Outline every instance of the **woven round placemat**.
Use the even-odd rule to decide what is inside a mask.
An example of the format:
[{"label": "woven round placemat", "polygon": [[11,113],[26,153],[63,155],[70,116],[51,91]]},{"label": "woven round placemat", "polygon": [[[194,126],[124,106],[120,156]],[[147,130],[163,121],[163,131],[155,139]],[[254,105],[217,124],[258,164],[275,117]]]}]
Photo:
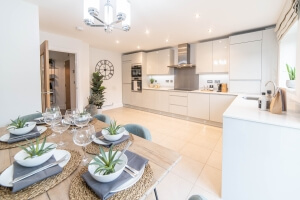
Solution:
[{"label": "woven round placemat", "polygon": [[[13,148],[24,145],[30,143],[31,140],[33,142],[37,139],[35,138],[27,140],[26,140],[13,143],[10,144],[3,142],[0,141],[0,150],[6,149]],[[46,137],[47,137],[52,134],[52,130],[48,128],[47,129],[47,130],[38,137],[41,140],[45,138]]]},{"label": "woven round placemat", "polygon": [[[87,153],[96,155],[100,153],[99,145],[100,146],[102,147],[104,151],[109,151],[109,148],[95,143],[93,141],[92,143],[86,146],[86,151]],[[128,141],[128,140],[125,141],[119,144],[113,146],[113,150],[115,151],[118,150],[120,151],[124,149]],[[133,142],[134,139],[131,133],[129,133],[130,137],[129,140]]]},{"label": "woven round placemat", "polygon": [[[153,178],[153,172],[149,164],[147,164],[144,173],[139,181],[129,188],[116,193],[108,199],[111,200],[135,200],[140,199],[149,188],[151,186]],[[69,194],[69,198],[72,200],[79,200],[86,199],[93,200],[100,199],[89,187],[85,182],[81,176],[81,175],[87,171],[87,167],[83,167],[71,182],[71,184]]]},{"label": "woven round placemat", "polygon": [[77,168],[81,162],[82,157],[78,151],[70,150],[66,150],[71,153],[71,159],[63,169],[61,173],[43,180],[43,181],[40,182],[30,186],[16,193],[12,193],[10,188],[0,186],[0,199],[11,200],[20,200],[31,199],[45,192],[54,187],[61,182],[70,176]]}]

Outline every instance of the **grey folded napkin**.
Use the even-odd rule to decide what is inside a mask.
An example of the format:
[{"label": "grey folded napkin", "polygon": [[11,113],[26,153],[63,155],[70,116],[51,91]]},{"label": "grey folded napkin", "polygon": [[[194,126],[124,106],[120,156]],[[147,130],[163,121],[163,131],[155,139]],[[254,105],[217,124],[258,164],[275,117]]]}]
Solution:
[{"label": "grey folded napkin", "polygon": [[102,136],[102,132],[101,131],[96,133],[96,137],[100,140],[106,143],[106,144],[102,146],[109,147],[110,147],[110,146],[119,144],[129,139],[130,136],[128,135],[123,135],[119,140],[115,141],[111,141],[104,139],[99,139],[100,136]]},{"label": "grey folded napkin", "polygon": [[[13,184],[12,192],[14,193],[19,191],[27,187],[43,180],[49,177],[57,174],[62,172],[62,168],[58,165],[52,167],[37,173],[29,177],[19,181]],[[13,179],[24,175],[42,167],[52,163],[56,162],[55,158],[52,156],[51,158],[44,163],[38,166],[34,167],[25,167],[20,165],[16,162],[13,163]]]},{"label": "grey folded napkin", "polygon": [[43,119],[39,120],[34,120],[36,119],[30,121],[32,122],[36,122],[37,126],[38,125],[46,124],[44,120]]},{"label": "grey folded napkin", "polygon": [[[128,181],[132,178],[127,172],[123,171],[121,175],[115,180],[111,182],[106,183],[102,183],[97,181],[91,176],[89,172],[82,174],[83,179],[85,180],[88,185],[97,195],[99,197],[104,200],[112,196],[114,193],[109,192],[116,189],[120,186]],[[125,153],[128,159],[128,161],[127,165],[137,170],[141,170],[142,169],[144,165],[148,163],[147,159],[139,155],[129,151],[126,151]]]},{"label": "grey folded napkin", "polygon": [[30,132],[23,135],[15,135],[10,133],[10,137],[7,142],[7,143],[11,144],[9,143],[13,143],[21,141],[28,139],[30,139],[35,138],[40,136],[40,131],[39,133],[38,129],[36,125],[35,128],[31,131]]}]

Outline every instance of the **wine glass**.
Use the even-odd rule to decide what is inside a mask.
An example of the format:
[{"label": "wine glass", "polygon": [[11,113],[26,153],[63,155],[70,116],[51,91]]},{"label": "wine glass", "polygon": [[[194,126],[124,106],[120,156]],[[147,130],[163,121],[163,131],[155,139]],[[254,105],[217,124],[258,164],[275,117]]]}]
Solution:
[{"label": "wine glass", "polygon": [[[52,129],[53,127],[53,125],[60,122],[62,120],[62,116],[60,110],[58,106],[54,106],[52,107],[46,108],[45,114],[44,112],[42,115],[44,118],[45,124],[46,122],[49,126],[50,124]],[[54,133],[49,137],[56,137],[56,134]]]},{"label": "wine glass", "polygon": [[81,112],[83,113],[77,113],[74,118],[74,122],[76,126],[83,128],[84,126],[88,125],[88,124],[90,120],[90,113],[86,112]]},{"label": "wine glass", "polygon": [[71,125],[67,123],[63,120],[59,121],[61,122],[56,123],[52,126],[52,130],[55,132],[61,133],[60,134],[60,142],[58,143],[59,147],[63,147],[68,143],[64,143],[62,140],[62,133],[66,131],[70,126]]},{"label": "wine glass", "polygon": [[[67,121],[65,122],[70,124],[70,125],[75,125],[74,120],[74,119],[77,113],[78,115],[79,113],[80,112],[76,109],[68,109],[67,111],[66,109],[64,120]],[[74,133],[75,129],[74,126],[73,127],[71,133]]]},{"label": "wine glass", "polygon": [[92,142],[94,140],[95,136],[95,129],[93,125],[87,125],[89,126],[80,129],[76,129],[73,135],[73,140],[76,145],[81,146],[84,148],[84,158],[83,156],[82,164],[85,165],[88,163],[88,158],[86,155],[86,146]]}]

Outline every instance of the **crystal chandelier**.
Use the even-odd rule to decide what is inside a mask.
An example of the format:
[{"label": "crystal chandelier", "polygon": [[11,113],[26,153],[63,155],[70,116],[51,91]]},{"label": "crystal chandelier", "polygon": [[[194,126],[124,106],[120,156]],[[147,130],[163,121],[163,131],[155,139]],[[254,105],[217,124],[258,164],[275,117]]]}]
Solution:
[{"label": "crystal chandelier", "polygon": [[[103,20],[99,18],[100,4],[100,0],[84,0],[84,21],[86,25],[93,27],[104,27],[105,32],[110,33],[112,32],[113,28],[121,29],[121,30],[125,31],[129,31],[130,29],[130,17],[131,19],[130,12],[130,2],[127,0],[116,0],[116,12],[115,10],[116,19],[114,19],[114,14],[113,7],[110,0],[106,0],[106,2],[104,5],[104,16]],[[94,22],[95,18],[99,23],[100,21],[100,24],[95,24]],[[122,26],[121,28],[114,25],[120,24],[121,22]]]}]

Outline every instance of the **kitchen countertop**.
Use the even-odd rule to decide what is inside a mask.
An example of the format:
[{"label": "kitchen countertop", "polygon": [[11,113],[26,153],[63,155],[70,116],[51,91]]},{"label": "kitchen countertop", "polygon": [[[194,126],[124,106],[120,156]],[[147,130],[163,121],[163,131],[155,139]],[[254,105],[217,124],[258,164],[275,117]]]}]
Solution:
[{"label": "kitchen countertop", "polygon": [[239,119],[244,120],[251,121],[259,123],[263,123],[273,125],[298,129],[300,129],[300,114],[292,111],[284,112],[281,113],[283,114],[274,114],[268,111],[263,111],[259,110],[258,106],[258,102],[255,100],[247,100],[242,97],[245,96],[258,97],[258,95],[244,95],[240,94],[231,104],[225,112],[224,111],[223,117]]},{"label": "kitchen countertop", "polygon": [[211,91],[201,90],[194,90],[190,91],[180,90],[175,90],[172,88],[164,88],[166,87],[154,88],[146,87],[142,89],[145,90],[143,89],[147,90],[151,90],[166,91],[177,92],[194,93],[198,93],[211,94],[228,95],[236,95],[236,96],[238,95],[234,93],[224,92]]}]

